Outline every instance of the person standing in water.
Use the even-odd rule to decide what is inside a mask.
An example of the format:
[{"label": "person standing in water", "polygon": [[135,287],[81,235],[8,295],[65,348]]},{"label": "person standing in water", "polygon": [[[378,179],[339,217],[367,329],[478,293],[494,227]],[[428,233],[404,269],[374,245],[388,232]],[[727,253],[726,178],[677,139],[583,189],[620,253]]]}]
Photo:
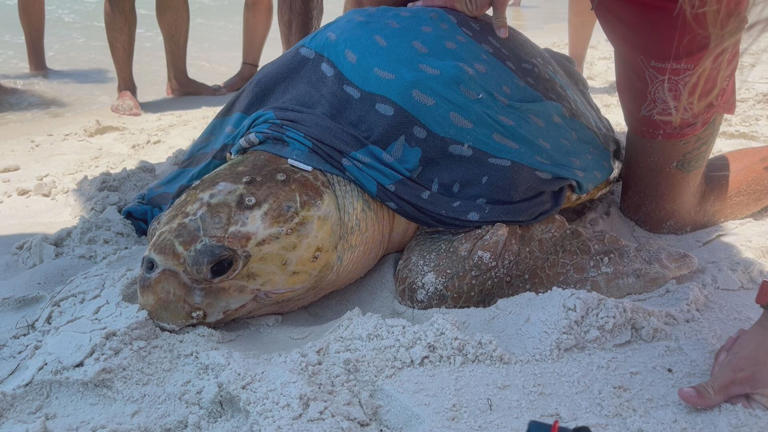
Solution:
[{"label": "person standing in water", "polygon": [[49,69],[46,62],[44,46],[45,8],[44,0],[18,0],[17,4],[18,8],[19,16],[24,35],[26,47],[29,68],[30,74],[41,76],[46,76]]},{"label": "person standing in water", "polygon": [[[141,108],[137,96],[137,88],[133,74],[133,60],[137,19],[136,15],[135,0],[105,0],[104,11],[106,34],[117,77],[117,98],[111,107],[112,111],[120,115],[135,116],[141,115]],[[190,17],[188,0],[159,0],[155,3],[157,19],[162,35],[165,49],[168,79],[166,92],[170,96],[203,95],[218,95],[226,93],[222,87],[208,85],[193,79],[188,75],[186,64]]]},{"label": "person standing in water", "polygon": [[245,0],[243,14],[243,42],[242,62],[238,71],[221,85],[228,92],[233,92],[238,90],[249,81],[252,76],[257,72],[264,45],[272,23],[273,7],[272,0]]}]

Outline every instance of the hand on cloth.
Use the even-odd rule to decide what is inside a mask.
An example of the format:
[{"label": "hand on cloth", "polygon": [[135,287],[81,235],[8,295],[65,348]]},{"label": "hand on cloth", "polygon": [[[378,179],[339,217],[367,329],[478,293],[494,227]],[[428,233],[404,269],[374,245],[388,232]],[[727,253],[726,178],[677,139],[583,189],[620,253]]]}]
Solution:
[{"label": "hand on cloth", "polygon": [[768,410],[768,311],[765,311],[749,330],[742,329],[735,335],[730,337],[716,354],[709,380],[692,387],[686,387],[678,390],[679,397],[687,404],[697,408],[712,408],[724,402],[737,403],[749,408],[761,407]]},{"label": "hand on cloth", "polygon": [[421,0],[407,4],[409,7],[440,7],[453,9],[472,17],[478,17],[483,15],[489,8],[493,8],[493,23],[495,31],[499,37],[504,38],[508,37],[508,28],[506,16],[506,10],[510,0]]}]

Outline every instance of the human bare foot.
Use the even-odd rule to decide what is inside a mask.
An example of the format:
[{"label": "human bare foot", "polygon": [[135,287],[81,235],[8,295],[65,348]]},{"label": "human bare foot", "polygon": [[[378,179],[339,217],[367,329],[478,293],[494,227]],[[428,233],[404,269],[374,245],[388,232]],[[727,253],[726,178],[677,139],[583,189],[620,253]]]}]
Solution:
[{"label": "human bare foot", "polygon": [[142,114],[141,108],[138,101],[133,93],[127,90],[119,91],[116,101],[111,106],[111,111],[119,115],[132,116],[138,116]]},{"label": "human bare foot", "polygon": [[222,95],[227,92],[221,86],[217,85],[211,86],[187,77],[180,80],[169,80],[166,90],[166,94],[173,97],[188,96],[207,96]]},{"label": "human bare foot", "polygon": [[243,63],[241,67],[237,73],[223,83],[222,86],[227,92],[234,92],[238,90],[244,86],[253,76],[258,70],[258,65],[247,63]]},{"label": "human bare foot", "polygon": [[46,67],[34,69],[31,66],[29,71],[30,75],[37,77],[46,78],[48,77],[49,72],[53,71],[52,70],[46,66]]}]

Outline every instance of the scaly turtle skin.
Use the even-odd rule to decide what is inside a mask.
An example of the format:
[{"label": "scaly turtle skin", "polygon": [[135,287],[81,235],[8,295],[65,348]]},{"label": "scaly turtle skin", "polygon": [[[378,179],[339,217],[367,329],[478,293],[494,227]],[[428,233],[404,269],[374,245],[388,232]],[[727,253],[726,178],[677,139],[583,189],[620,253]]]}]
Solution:
[{"label": "scaly turtle skin", "polygon": [[527,291],[543,292],[554,286],[590,289],[607,295],[620,296],[647,291],[696,268],[695,257],[664,247],[630,246],[609,233],[588,234],[566,223],[560,215],[530,226],[494,225],[471,230],[419,230],[417,225],[402,218],[346,180],[315,170],[308,172],[290,166],[285,159],[257,150],[234,159],[189,188],[150,228],[148,251],[143,260],[139,282],[139,302],[159,325],[172,329],[194,324],[217,325],[237,318],[288,312],[301,307],[360,278],[385,255],[406,248],[396,273],[397,293],[402,303],[418,308],[488,306],[500,298]]}]

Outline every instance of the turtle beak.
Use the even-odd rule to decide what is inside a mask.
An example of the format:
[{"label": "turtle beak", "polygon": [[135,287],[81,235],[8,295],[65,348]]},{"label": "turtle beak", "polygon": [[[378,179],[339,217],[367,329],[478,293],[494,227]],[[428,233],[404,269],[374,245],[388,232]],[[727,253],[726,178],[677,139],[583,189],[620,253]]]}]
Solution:
[{"label": "turtle beak", "polygon": [[157,325],[166,330],[174,331],[186,326],[204,323],[206,319],[206,311],[190,302],[193,298],[190,287],[179,276],[177,272],[167,269],[163,269],[150,276],[143,273],[139,279],[138,295],[140,306],[148,311],[150,317]]},{"label": "turtle beak", "polygon": [[218,283],[192,283],[182,274],[175,269],[161,268],[151,256],[144,256],[138,289],[139,305],[148,311],[150,318],[161,328],[173,331],[186,326],[202,324],[212,325],[238,317],[254,296],[246,286],[241,286],[234,281],[225,281]]}]

